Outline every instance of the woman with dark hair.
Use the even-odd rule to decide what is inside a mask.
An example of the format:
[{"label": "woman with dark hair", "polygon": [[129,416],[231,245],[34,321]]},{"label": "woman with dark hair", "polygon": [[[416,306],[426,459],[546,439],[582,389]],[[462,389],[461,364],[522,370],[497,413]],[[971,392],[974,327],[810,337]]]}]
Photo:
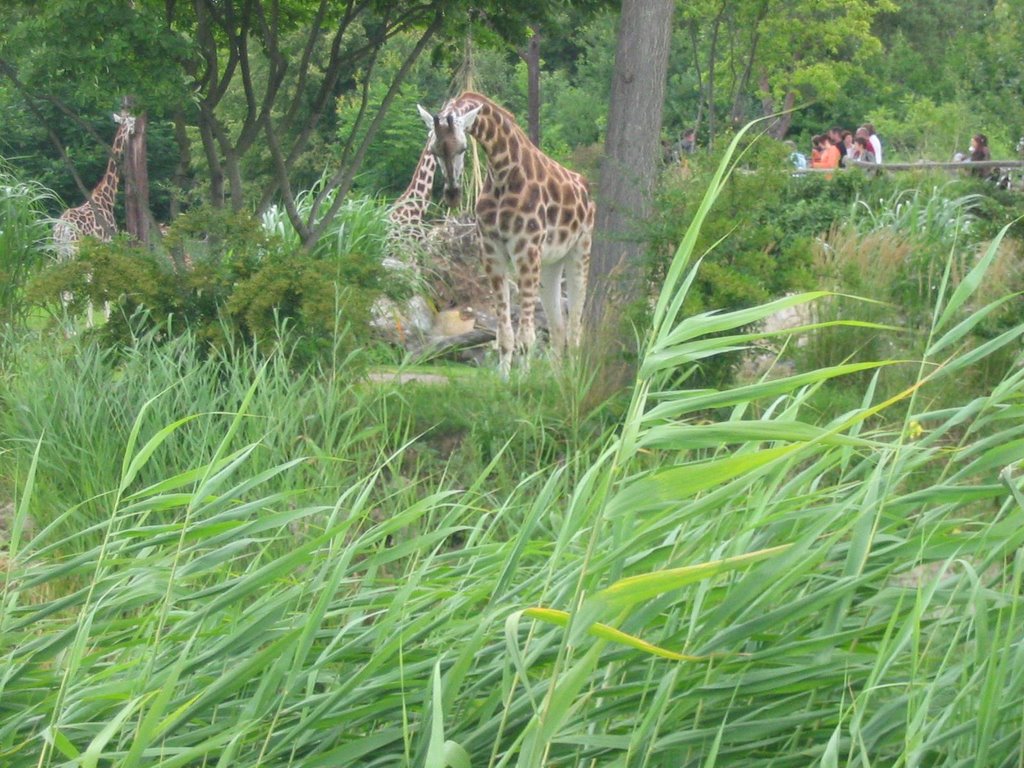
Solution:
[{"label": "woman with dark hair", "polygon": [[971,142],[971,148],[969,158],[970,161],[975,162],[991,160],[991,153],[988,144],[987,135],[980,133],[973,135]]},{"label": "woman with dark hair", "polygon": [[[965,157],[961,156],[964,162],[982,162],[991,160],[991,152],[988,145],[988,140],[986,134],[978,133],[972,137],[969,153]],[[971,175],[983,179],[995,175],[997,178],[999,173],[998,169],[986,168],[975,168],[970,171]]]},{"label": "woman with dark hair", "polygon": [[859,135],[854,138],[854,148],[852,154],[853,159],[869,163],[877,163],[877,159],[874,154],[873,148],[868,138],[862,135]]}]

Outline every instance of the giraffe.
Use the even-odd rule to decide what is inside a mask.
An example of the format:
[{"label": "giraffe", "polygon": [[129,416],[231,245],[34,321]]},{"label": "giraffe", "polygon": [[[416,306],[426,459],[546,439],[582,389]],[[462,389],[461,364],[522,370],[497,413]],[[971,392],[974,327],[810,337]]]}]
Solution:
[{"label": "giraffe", "polygon": [[416,232],[421,223],[432,196],[432,192],[437,163],[432,151],[433,135],[430,135],[422,151],[410,182],[403,194],[397,198],[391,209],[389,216],[392,226],[399,231]]},{"label": "giraffe", "polygon": [[[382,262],[385,267],[398,273],[411,274],[418,283],[420,274],[415,262],[401,256],[404,251],[408,251],[410,246],[422,246],[425,239],[423,221],[426,210],[430,202],[437,163],[431,149],[432,137],[428,137],[428,141],[422,150],[411,180],[405,191],[396,200],[389,213],[390,228],[387,235],[386,248],[387,255]],[[385,297],[378,298],[373,307],[372,325],[387,336],[403,344],[408,340],[408,329],[416,330],[419,336],[428,333],[433,325],[434,313],[426,299],[418,295],[413,295],[400,307],[392,300]]]},{"label": "giraffe", "polygon": [[[579,346],[595,211],[584,177],[565,168],[534,146],[510,113],[480,93],[467,91],[448,103],[435,115],[418,105],[419,113],[433,135],[432,149],[445,177],[444,197],[450,206],[458,206],[468,133],[480,143],[489,161],[484,184],[475,206],[478,238],[487,278],[494,293],[500,374],[507,379],[514,351],[524,352],[524,365],[535,342],[534,313],[538,293],[548,321],[552,348],[557,359],[566,347]],[[518,334],[512,332],[509,275],[515,273],[519,291],[520,311]],[[564,272],[567,285],[568,327],[563,316],[561,284]]]},{"label": "giraffe", "polygon": [[108,243],[117,231],[114,215],[114,207],[119,180],[118,165],[124,153],[128,138],[134,132],[135,118],[122,109],[122,114],[114,114],[113,119],[118,125],[109,155],[106,171],[84,204],[64,211],[55,224],[53,236],[58,257],[62,262],[71,258],[77,253],[79,241],[88,235]]},{"label": "giraffe", "polygon": [[[79,241],[87,235],[108,243],[117,231],[114,209],[119,179],[118,166],[124,153],[128,138],[134,132],[135,118],[122,109],[121,114],[113,114],[113,119],[118,126],[109,155],[106,171],[86,202],[78,207],[65,210],[54,224],[53,239],[58,260],[63,262],[71,259],[77,254]],[[90,300],[87,309],[87,324],[91,327],[93,323],[93,308]],[[69,291],[62,296],[66,306],[72,297]],[[104,315],[109,318],[109,303],[104,304]]]}]

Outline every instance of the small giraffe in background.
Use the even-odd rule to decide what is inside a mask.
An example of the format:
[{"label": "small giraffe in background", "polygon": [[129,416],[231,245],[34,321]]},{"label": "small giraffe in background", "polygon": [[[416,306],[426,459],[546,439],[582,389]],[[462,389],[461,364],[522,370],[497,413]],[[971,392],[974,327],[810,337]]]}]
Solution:
[{"label": "small giraffe in background", "polygon": [[405,233],[418,234],[427,208],[430,204],[437,162],[432,150],[433,136],[431,135],[422,151],[410,182],[403,194],[397,198],[391,209],[389,216],[393,228]]},{"label": "small giraffe in background", "polygon": [[105,173],[84,204],[64,211],[54,225],[53,238],[58,257],[62,262],[72,258],[77,252],[79,242],[83,237],[91,236],[108,243],[117,231],[114,209],[119,180],[118,166],[124,154],[128,138],[134,132],[135,118],[123,110],[121,114],[114,114],[113,119],[119,125],[111,148]]},{"label": "small giraffe in background", "polygon": [[[444,199],[453,207],[460,201],[467,133],[480,143],[488,157],[488,169],[481,194],[476,203],[477,229],[486,272],[494,293],[501,375],[507,378],[515,348],[528,355],[535,341],[534,314],[538,293],[548,321],[552,347],[557,358],[566,346],[576,347],[580,341],[595,209],[584,177],[561,166],[534,146],[511,114],[480,93],[464,92],[435,115],[418,106],[419,113],[433,135],[432,149],[445,175]],[[514,335],[511,320],[509,273],[516,275],[521,306],[518,333]],[[568,327],[563,316],[561,284],[564,271],[567,283]]]},{"label": "small giraffe in background", "polygon": [[[414,253],[424,246],[426,239],[424,216],[431,200],[437,162],[431,150],[432,136],[422,151],[408,186],[391,207],[389,214],[390,228],[387,237],[383,266],[397,274],[406,274],[417,283],[421,281],[419,269],[414,259],[408,256],[410,250]],[[374,304],[372,325],[389,337],[403,344],[408,340],[408,330],[413,329],[418,337],[430,332],[435,314],[427,301],[421,295],[414,295],[400,306],[386,297],[379,298]]]}]

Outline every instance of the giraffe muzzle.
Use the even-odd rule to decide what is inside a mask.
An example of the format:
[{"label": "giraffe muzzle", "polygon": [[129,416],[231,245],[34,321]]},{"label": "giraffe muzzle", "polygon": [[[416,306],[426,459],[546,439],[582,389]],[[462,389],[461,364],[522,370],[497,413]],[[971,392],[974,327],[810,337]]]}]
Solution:
[{"label": "giraffe muzzle", "polygon": [[447,205],[452,208],[457,208],[461,202],[461,188],[457,187],[450,187],[446,186],[444,189],[443,196]]}]

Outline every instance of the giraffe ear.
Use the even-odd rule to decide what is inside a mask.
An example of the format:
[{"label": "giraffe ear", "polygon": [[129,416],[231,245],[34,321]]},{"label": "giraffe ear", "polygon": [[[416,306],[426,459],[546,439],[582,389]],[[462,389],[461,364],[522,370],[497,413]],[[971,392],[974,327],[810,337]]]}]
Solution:
[{"label": "giraffe ear", "polygon": [[469,131],[472,127],[478,114],[481,110],[483,105],[480,105],[461,116],[460,121],[464,130]]},{"label": "giraffe ear", "polygon": [[417,108],[420,115],[429,130],[434,130],[435,117],[420,105],[417,103]]}]

